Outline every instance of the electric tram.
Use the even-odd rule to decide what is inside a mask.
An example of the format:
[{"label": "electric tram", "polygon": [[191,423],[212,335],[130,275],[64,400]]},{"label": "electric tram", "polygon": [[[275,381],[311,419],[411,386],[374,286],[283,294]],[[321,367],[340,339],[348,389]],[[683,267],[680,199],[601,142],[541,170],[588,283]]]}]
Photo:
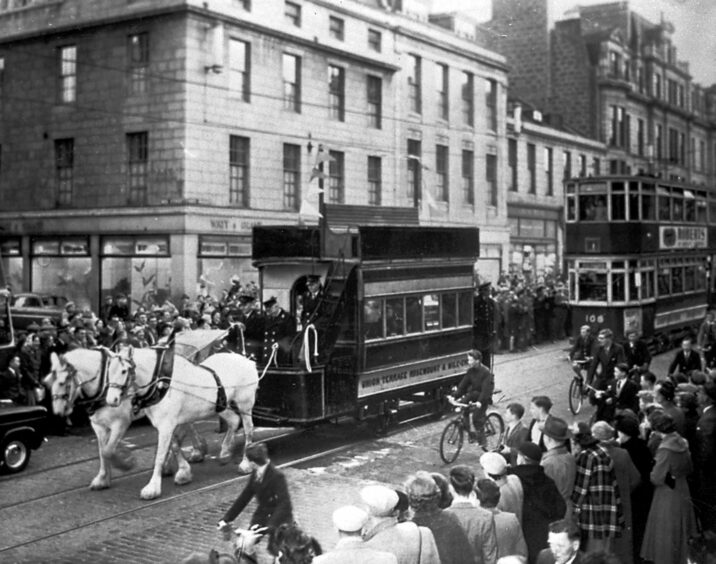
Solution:
[{"label": "electric tram", "polygon": [[565,183],[566,206],[565,255],[568,274],[573,327],[589,324],[593,329],[610,328],[619,337],[634,329],[656,350],[665,350],[686,334],[695,330],[703,319],[711,298],[712,268],[716,244],[716,214],[716,197],[703,188],[646,176],[609,176],[572,179]]},{"label": "electric tram", "polygon": [[268,365],[258,391],[254,417],[265,424],[305,426],[345,416],[373,418],[385,426],[403,411],[435,412],[444,407],[444,397],[459,381],[467,369],[466,352],[471,348],[473,325],[473,267],[479,252],[479,230],[471,228],[405,227],[363,226],[337,233],[320,227],[262,227],[254,227],[252,251],[263,299],[275,296],[280,304],[294,319],[299,320],[308,277],[320,277],[323,286],[319,314],[300,325],[286,355],[261,360]]}]

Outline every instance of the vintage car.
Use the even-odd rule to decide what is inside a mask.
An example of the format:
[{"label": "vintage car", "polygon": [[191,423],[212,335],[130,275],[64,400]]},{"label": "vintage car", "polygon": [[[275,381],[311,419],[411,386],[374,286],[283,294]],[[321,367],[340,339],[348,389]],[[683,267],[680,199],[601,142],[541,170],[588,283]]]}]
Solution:
[{"label": "vintage car", "polygon": [[39,327],[43,319],[48,318],[57,326],[68,300],[65,297],[56,295],[29,293],[19,293],[15,295],[10,309],[12,317],[13,325],[16,330],[27,330],[30,325],[35,324]]},{"label": "vintage car", "polygon": [[47,425],[47,410],[40,406],[22,406],[14,404],[8,400],[0,400],[0,472],[13,473],[21,472],[28,465],[31,455],[31,451],[39,448],[45,440]]}]

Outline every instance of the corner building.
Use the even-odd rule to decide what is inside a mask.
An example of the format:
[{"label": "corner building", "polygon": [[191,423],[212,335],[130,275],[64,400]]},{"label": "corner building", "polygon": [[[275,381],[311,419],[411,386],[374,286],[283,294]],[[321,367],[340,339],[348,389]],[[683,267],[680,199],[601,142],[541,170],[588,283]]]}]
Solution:
[{"label": "corner building", "polygon": [[308,182],[320,148],[331,156],[324,164],[324,194],[330,224],[346,226],[372,220],[417,224],[480,226],[485,253],[499,264],[507,258],[509,240],[505,197],[499,193],[505,162],[506,59],[455,32],[430,22],[423,1],[406,1],[395,7],[380,0],[349,0],[339,3],[317,0],[136,0],[120,3],[109,0],[11,0],[0,4],[0,239],[3,264],[13,289],[63,294],[83,306],[97,308],[103,295],[129,293],[135,305],[152,297],[156,301],[204,291],[219,296],[233,274],[256,281],[250,258],[252,226],[318,221],[298,211],[318,208],[318,198]]}]

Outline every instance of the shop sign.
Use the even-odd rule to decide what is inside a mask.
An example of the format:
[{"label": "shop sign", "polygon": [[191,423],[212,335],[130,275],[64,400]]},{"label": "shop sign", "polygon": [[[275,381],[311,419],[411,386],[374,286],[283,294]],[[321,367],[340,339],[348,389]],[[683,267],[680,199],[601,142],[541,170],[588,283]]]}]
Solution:
[{"label": "shop sign", "polygon": [[659,237],[660,244],[659,249],[676,249],[707,248],[707,227],[681,226],[660,226]]},{"label": "shop sign", "polygon": [[209,227],[211,231],[232,232],[240,231],[243,232],[252,230],[254,226],[259,226],[263,223],[259,221],[245,221],[222,218],[209,218]]},{"label": "shop sign", "polygon": [[392,391],[413,386],[418,384],[447,378],[465,373],[467,365],[466,353],[444,358],[434,359],[397,367],[388,368],[360,375],[358,386],[358,397],[361,398],[388,391]]}]

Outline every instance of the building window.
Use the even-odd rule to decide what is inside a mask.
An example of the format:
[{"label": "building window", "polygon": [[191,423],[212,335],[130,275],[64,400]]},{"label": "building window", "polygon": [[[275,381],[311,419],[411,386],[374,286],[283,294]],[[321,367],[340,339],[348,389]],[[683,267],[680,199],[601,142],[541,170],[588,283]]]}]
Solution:
[{"label": "building window", "polygon": [[59,48],[59,99],[61,103],[71,103],[76,100],[77,78],[77,49],[74,44],[69,46],[64,46]]},{"label": "building window", "polygon": [[408,76],[408,83],[410,110],[415,113],[420,114],[421,112],[421,58],[415,55],[409,55]]},{"label": "building window", "polygon": [[344,171],[344,153],[336,151],[328,151],[331,158],[329,165],[329,176],[328,199],[330,203],[344,203],[344,188],[345,184]]},{"label": "building window", "polygon": [[593,157],[592,165],[593,173],[594,176],[599,176],[601,173],[601,161],[599,157]]},{"label": "building window", "polygon": [[59,139],[55,141],[55,160],[56,176],[57,198],[58,203],[62,205],[68,205],[72,203],[73,188],[74,139]]},{"label": "building window", "polygon": [[381,129],[382,125],[382,79],[379,77],[368,75],[367,78],[367,107],[368,125],[371,127]]},{"label": "building window", "polygon": [[345,23],[343,19],[333,16],[329,16],[329,32],[330,36],[337,40],[344,41],[345,27]]},{"label": "building window", "polygon": [[285,21],[291,25],[301,28],[301,5],[293,2],[286,1],[285,4],[284,11]]},{"label": "building window", "polygon": [[486,117],[486,121],[488,130],[493,131],[497,131],[497,81],[488,78],[485,82]]},{"label": "building window", "polygon": [[149,60],[149,46],[147,33],[136,34],[130,35],[128,39],[129,57],[129,90],[130,94],[141,94],[147,92],[147,87]]},{"label": "building window", "polygon": [[509,191],[518,192],[518,152],[517,154],[518,147],[516,139],[508,139],[508,160],[509,176],[508,180],[509,182]]},{"label": "building window", "polygon": [[330,118],[340,121],[345,121],[345,69],[341,67],[333,65],[329,65],[328,75],[329,81],[330,105]]},{"label": "building window", "polygon": [[243,41],[231,38],[229,42],[229,88],[231,93],[238,96],[245,102],[250,102],[250,44]]},{"label": "building window", "polygon": [[299,209],[300,193],[300,162],[301,146],[292,144],[283,144],[283,201],[284,209],[297,211]]},{"label": "building window", "polygon": [[447,64],[437,63],[436,68],[437,90],[437,112],[438,118],[445,121],[449,121],[449,70]]},{"label": "building window", "polygon": [[230,175],[229,182],[229,203],[243,207],[249,207],[249,172],[250,142],[249,138],[231,135],[230,137],[229,158]]},{"label": "building window", "polygon": [[486,154],[486,179],[488,191],[488,201],[490,206],[496,207],[498,203],[497,174],[497,156],[493,154]]},{"label": "building window", "polygon": [[474,195],[474,152],[470,150],[462,150],[462,189],[464,202],[473,206],[475,200]]},{"label": "building window", "polygon": [[148,132],[139,132],[127,134],[128,163],[129,187],[129,203],[136,205],[145,205],[147,201],[148,163]]},{"label": "building window", "polygon": [[655,73],[653,74],[652,89],[652,96],[658,99],[662,99],[662,79],[661,75]]},{"label": "building window", "polygon": [[563,151],[563,179],[570,179],[572,176],[572,157],[571,152],[567,151]]},{"label": "building window", "polygon": [[301,59],[300,57],[284,53],[282,59],[284,91],[284,109],[298,113],[301,111]]},{"label": "building window", "polygon": [[544,153],[544,167],[545,173],[546,191],[546,195],[550,196],[554,194],[553,177],[553,149],[545,146]]},{"label": "building window", "polygon": [[645,123],[643,119],[637,119],[637,154],[640,156],[644,156],[645,138]]},{"label": "building window", "polygon": [[585,177],[587,174],[587,159],[586,155],[582,154],[580,154],[578,158],[579,160],[579,173],[580,177]]},{"label": "building window", "polygon": [[686,165],[686,142],[685,133],[681,132],[678,135],[678,162],[682,165]]},{"label": "building window", "polygon": [[617,147],[626,147],[626,132],[627,128],[624,108],[619,106],[611,105],[611,111],[612,117],[611,122],[610,145]]},{"label": "building window", "polygon": [[681,109],[685,107],[685,89],[684,85],[680,84],[678,86],[678,105]]},{"label": "building window", "polygon": [[668,157],[671,162],[674,163],[678,162],[678,134],[677,130],[673,128],[668,128]]},{"label": "building window", "polygon": [[446,202],[448,201],[449,187],[449,166],[448,147],[443,145],[436,145],[436,172],[435,176],[436,184],[436,200]]},{"label": "building window", "polygon": [[408,186],[407,195],[416,205],[421,197],[421,178],[422,166],[421,141],[409,139],[407,149],[407,174]]},{"label": "building window", "polygon": [[462,78],[461,91],[463,124],[474,127],[474,74],[467,72],[462,72]]},{"label": "building window", "polygon": [[610,78],[620,78],[620,68],[621,58],[620,54],[614,51],[609,51],[609,64]]},{"label": "building window", "polygon": [[656,158],[659,160],[663,159],[663,125],[658,125],[656,126],[654,142],[656,153]]},{"label": "building window", "polygon": [[703,140],[699,142],[699,170],[705,173],[706,169],[705,159],[706,155],[705,142]]},{"label": "building window", "polygon": [[372,29],[368,29],[368,46],[370,50],[377,52],[382,52],[382,35],[379,31]]},{"label": "building window", "polygon": [[4,92],[4,84],[5,64],[5,59],[4,57],[0,57],[0,101],[2,101]]},{"label": "building window", "polygon": [[381,205],[382,191],[382,161],[381,157],[369,156],[367,162],[368,198],[368,203],[371,205]]},{"label": "building window", "polygon": [[536,145],[529,143],[527,145],[527,164],[529,176],[529,190],[528,188],[530,194],[536,194]]},{"label": "building window", "polygon": [[251,0],[234,0],[238,5],[246,11],[251,11]]}]

